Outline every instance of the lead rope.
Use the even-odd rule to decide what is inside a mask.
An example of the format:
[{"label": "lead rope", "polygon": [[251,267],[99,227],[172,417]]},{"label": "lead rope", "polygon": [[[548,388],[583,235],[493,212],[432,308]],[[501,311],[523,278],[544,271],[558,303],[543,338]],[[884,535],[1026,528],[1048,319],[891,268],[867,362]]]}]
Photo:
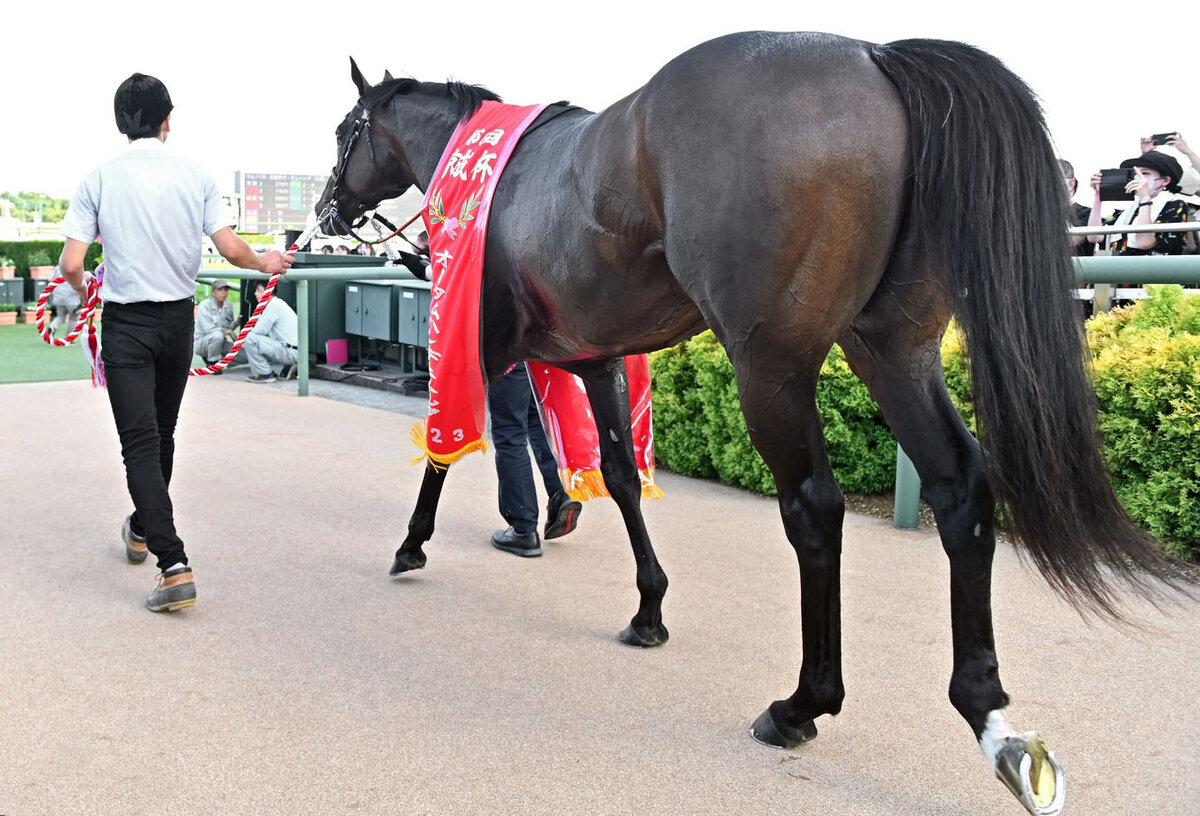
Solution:
[{"label": "lead rope", "polygon": [[[39,333],[46,342],[53,346],[70,346],[87,327],[88,341],[84,349],[92,368],[93,383],[98,387],[105,387],[103,364],[100,358],[99,341],[93,323],[94,312],[101,302],[100,291],[103,281],[104,263],[97,268],[97,276],[89,281],[88,296],[75,326],[63,339],[52,336],[45,322],[45,304],[50,294],[66,280],[63,276],[57,277],[44,288],[37,302],[36,323]],[[208,366],[189,370],[189,375],[202,376],[219,373],[233,361],[263,311],[272,298],[277,281],[285,272],[279,272],[270,276],[264,294],[230,350],[221,360]],[[308,243],[316,232],[321,221],[319,220],[303,232],[284,254],[293,257],[300,247]]]}]

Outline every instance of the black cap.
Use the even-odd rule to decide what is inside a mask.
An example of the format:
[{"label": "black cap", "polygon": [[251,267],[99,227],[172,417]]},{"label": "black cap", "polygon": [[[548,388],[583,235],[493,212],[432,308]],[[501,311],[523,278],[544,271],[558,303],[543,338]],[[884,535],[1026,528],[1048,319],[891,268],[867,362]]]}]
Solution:
[{"label": "black cap", "polygon": [[1166,188],[1169,192],[1178,193],[1181,189],[1179,184],[1183,171],[1181,166],[1175,158],[1167,154],[1152,150],[1144,153],[1140,156],[1122,161],[1120,168],[1147,167],[1157,172],[1162,176],[1169,177],[1172,181]]},{"label": "black cap", "polygon": [[114,111],[118,131],[132,139],[156,136],[163,122],[174,108],[165,85],[155,77],[135,72],[119,86],[114,98]]}]

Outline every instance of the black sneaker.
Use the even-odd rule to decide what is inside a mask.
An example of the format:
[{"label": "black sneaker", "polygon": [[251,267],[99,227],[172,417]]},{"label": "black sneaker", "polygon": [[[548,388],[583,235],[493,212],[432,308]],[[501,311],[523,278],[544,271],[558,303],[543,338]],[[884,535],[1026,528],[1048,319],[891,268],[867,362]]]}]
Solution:
[{"label": "black sneaker", "polygon": [[191,568],[184,566],[160,573],[156,589],[147,596],[146,605],[149,610],[155,612],[172,612],[194,605],[196,598],[196,591]]},{"label": "black sneaker", "polygon": [[133,532],[131,523],[132,515],[125,517],[122,525],[121,536],[125,546],[126,559],[131,563],[141,563],[146,560],[148,551],[146,537]]},{"label": "black sneaker", "polygon": [[277,376],[273,373],[269,373],[267,374],[252,374],[247,377],[247,381],[253,383],[272,383],[277,381]]},{"label": "black sneaker", "polygon": [[533,531],[524,534],[518,533],[511,526],[505,530],[493,532],[491,545],[500,550],[524,557],[537,557],[543,555],[537,531]]},{"label": "black sneaker", "polygon": [[575,529],[582,509],[582,503],[571,499],[565,491],[559,491],[549,498],[547,505],[547,519],[544,530],[544,539],[549,540],[567,535]]},{"label": "black sneaker", "polygon": [[295,364],[290,364],[284,366],[278,376],[278,379],[287,381],[295,378],[297,373],[297,368]]}]

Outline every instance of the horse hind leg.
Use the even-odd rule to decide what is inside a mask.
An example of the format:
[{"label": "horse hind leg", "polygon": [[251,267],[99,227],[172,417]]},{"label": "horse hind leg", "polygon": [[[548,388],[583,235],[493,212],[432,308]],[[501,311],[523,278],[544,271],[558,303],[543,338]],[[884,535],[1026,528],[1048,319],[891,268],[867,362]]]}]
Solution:
[{"label": "horse hind leg", "polygon": [[876,298],[840,342],[853,370],[865,382],[884,413],[900,445],[914,463],[922,481],[922,496],[933,509],[950,566],[953,667],[949,689],[950,702],[967,722],[998,777],[1033,815],[1048,816],[1061,812],[1065,797],[1065,781],[1059,763],[1033,732],[1019,736],[1007,723],[1002,711],[1010,701],[1000,682],[990,605],[992,566],[995,544],[993,522],[995,503],[987,480],[980,448],[950,401],[942,375],[940,345],[944,317],[915,314],[912,300],[903,307],[887,296]]},{"label": "horse hind leg", "polygon": [[583,378],[597,427],[601,461],[601,472],[607,489],[622,515],[637,564],[636,581],[640,598],[639,607],[629,624],[618,636],[619,641],[629,646],[648,647],[666,644],[669,634],[662,620],[662,601],[668,586],[668,580],[655,555],[640,508],[641,484],[633,448],[631,410],[626,369],[622,357],[590,363],[575,363],[568,368]]},{"label": "horse hind leg", "polygon": [[[786,534],[796,556],[800,573],[803,656],[796,691],[786,699],[774,701],[751,726],[751,737],[771,747],[790,748],[816,738],[815,720],[819,715],[839,713],[845,696],[841,660],[840,580],[841,540],[845,501],[828,461],[815,398],[819,363],[810,370],[793,370],[780,377],[779,361],[799,359],[787,341],[771,345],[758,340],[726,348],[737,373],[741,403],[750,438],[771,471],[777,486],[779,507]],[[821,352],[804,358],[822,360],[827,347]]]}]

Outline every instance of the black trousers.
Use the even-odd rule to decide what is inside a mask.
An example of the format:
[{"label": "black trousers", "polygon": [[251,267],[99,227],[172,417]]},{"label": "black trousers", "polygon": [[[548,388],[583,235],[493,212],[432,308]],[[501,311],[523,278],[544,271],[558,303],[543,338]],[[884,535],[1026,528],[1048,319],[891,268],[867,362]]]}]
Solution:
[{"label": "black trousers", "polygon": [[499,485],[498,492],[500,513],[507,523],[522,534],[536,531],[539,517],[537,497],[527,446],[531,446],[548,496],[563,490],[556,460],[542,428],[525,364],[521,364],[489,386],[487,398]]},{"label": "black trousers", "polygon": [[172,503],[168,490],[172,474],[175,428],[193,354],[193,300],[189,299],[163,303],[105,304],[102,327],[102,354],[109,398],[122,450],[128,489],[135,508],[132,524],[135,532],[144,533],[160,570],[188,560],[175,529]]}]

